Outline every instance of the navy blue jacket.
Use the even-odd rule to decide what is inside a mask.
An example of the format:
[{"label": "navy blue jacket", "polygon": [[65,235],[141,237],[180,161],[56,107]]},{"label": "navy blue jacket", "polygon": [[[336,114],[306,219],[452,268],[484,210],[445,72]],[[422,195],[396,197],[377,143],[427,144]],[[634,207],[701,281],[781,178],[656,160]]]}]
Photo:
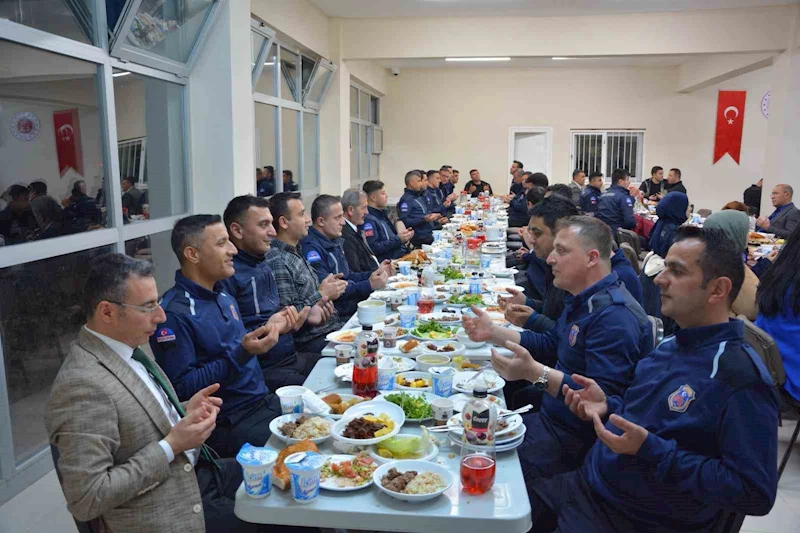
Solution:
[{"label": "navy blue jacket", "polygon": [[524,193],[525,191],[524,187],[522,183],[512,183],[510,187],[510,194],[517,195],[521,193]]},{"label": "navy blue jacket", "polygon": [[612,255],[611,259],[612,271],[617,273],[619,278],[636,301],[641,305],[643,300],[642,287],[638,276],[622,250],[618,249]]},{"label": "navy blue jacket", "polygon": [[602,194],[598,202],[598,208],[596,214],[597,218],[603,221],[611,227],[614,234],[616,237],[616,229],[620,227],[631,230],[635,228],[636,224],[633,211],[634,201],[627,190],[617,184],[610,187],[606,192]]},{"label": "navy blue jacket", "polygon": [[443,205],[444,199],[442,192],[439,188],[430,188],[430,187],[425,190],[425,197],[428,207],[428,212],[431,213],[435,212],[440,214],[443,216],[447,216],[447,208]]},{"label": "navy blue jacket", "polygon": [[444,182],[440,183],[440,189],[443,193],[443,197],[446,197],[453,193],[454,189],[454,185],[448,181],[448,182],[444,183]]},{"label": "navy blue jacket", "polygon": [[417,192],[406,188],[404,193],[397,206],[398,218],[404,223],[407,228],[413,228],[415,231],[415,238],[428,237],[432,235],[434,226],[432,222],[425,221],[424,217],[430,213],[427,202],[423,192]]},{"label": "navy blue jacket", "polygon": [[530,218],[528,211],[526,193],[524,189],[522,191],[518,192],[509,204],[508,215],[509,215],[508,222],[510,227],[522,227],[528,225]]},{"label": "navy blue jacket", "polygon": [[600,190],[588,184],[580,196],[579,206],[582,212],[587,214],[590,213],[596,214],[597,212],[599,200],[602,194]]},{"label": "navy blue jacket", "polygon": [[[620,282],[616,273],[612,273],[576,296],[568,295],[565,300],[565,307],[554,328],[542,333],[527,331],[521,332],[521,343],[540,363],[547,364],[564,373],[563,383],[574,389],[581,389],[571,378],[574,372],[594,379],[607,395],[621,395],[633,380],[636,363],[653,348],[652,327],[644,311]],[[590,444],[596,438],[592,426],[584,423],[569,411],[560,392],[559,397],[544,395],[540,413],[558,426]],[[557,354],[557,360],[553,361],[552,354]]]},{"label": "navy blue jacket", "polygon": [[348,282],[345,292],[334,302],[334,306],[342,317],[348,317],[355,313],[358,303],[368,297],[372,290],[369,280],[371,272],[351,272],[342,247],[341,238],[332,240],[312,227],[305,238],[299,243],[303,255],[314,269],[320,282],[330,274],[343,274],[343,279]]},{"label": "navy blue jacket", "polygon": [[149,341],[157,361],[168,377],[181,401],[189,400],[196,392],[215,383],[220,383],[220,388],[215,395],[224,400],[219,416],[225,418],[239,412],[245,412],[264,399],[268,391],[257,358],[248,353],[240,343],[246,332],[235,299],[224,292],[207,290],[187,278],[178,270],[175,276],[175,286],[165,293],[161,304],[166,313],[166,322],[160,325]]},{"label": "navy blue jacket", "polygon": [[370,206],[363,225],[361,228],[367,240],[369,247],[380,261],[387,259],[398,259],[407,253],[407,249],[398,236],[394,225],[384,211]]},{"label": "navy blue jacket", "polygon": [[[247,331],[252,331],[263,325],[273,315],[281,310],[279,293],[274,274],[262,257],[258,257],[240,250],[234,258],[235,275],[219,283],[220,289],[235,298],[237,302],[241,317]],[[277,344],[266,353],[258,356],[261,368],[269,368],[294,354],[295,350],[292,334],[281,334]]]},{"label": "navy blue jacket", "polygon": [[[777,448],[778,398],[769,374],[756,353],[743,341],[743,322],[732,320],[728,323],[681,330],[666,339],[637,366],[633,382],[622,397],[609,395],[608,410],[648,430],[649,434],[637,455],[619,455],[599,441],[594,444],[579,472],[592,490],[595,504],[624,518],[627,523],[618,523],[620,531],[659,533],[693,531],[706,531],[720,510],[759,515],[767,514],[775,501],[777,486]],[[622,432],[610,423],[606,428],[618,435]]]}]

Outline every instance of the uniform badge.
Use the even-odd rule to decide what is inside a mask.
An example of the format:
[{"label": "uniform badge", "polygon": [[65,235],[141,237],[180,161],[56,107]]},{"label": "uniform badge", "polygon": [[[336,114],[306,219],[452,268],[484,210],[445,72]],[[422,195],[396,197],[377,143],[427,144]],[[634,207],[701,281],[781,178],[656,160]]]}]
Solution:
[{"label": "uniform badge", "polygon": [[171,342],[176,340],[176,336],[172,330],[168,328],[162,328],[158,330],[156,339],[158,343]]},{"label": "uniform badge", "polygon": [[671,411],[682,413],[688,409],[689,405],[696,397],[695,391],[688,385],[682,385],[675,391],[668,396],[668,406]]},{"label": "uniform badge", "polygon": [[632,206],[632,202],[631,198],[626,198],[626,201],[629,206]]},{"label": "uniform badge", "polygon": [[569,342],[570,346],[574,346],[576,344],[578,333],[579,335],[579,327],[577,324],[573,324],[573,325],[570,330],[569,335]]},{"label": "uniform badge", "polygon": [[235,308],[234,304],[230,304],[230,310],[234,319],[238,321],[239,321],[239,318]]},{"label": "uniform badge", "polygon": [[596,197],[594,196],[593,195],[590,199],[591,204],[594,205],[597,203]]},{"label": "uniform badge", "polygon": [[306,258],[308,262],[312,262],[321,261],[321,257],[319,253],[315,250],[312,250],[307,253]]},{"label": "uniform badge", "polygon": [[401,203],[400,206],[399,205],[401,211],[406,212],[408,211],[408,204],[404,202],[405,203]]},{"label": "uniform badge", "polygon": [[374,234],[374,229],[372,224],[368,222],[363,225],[364,236],[368,237],[372,237]]}]

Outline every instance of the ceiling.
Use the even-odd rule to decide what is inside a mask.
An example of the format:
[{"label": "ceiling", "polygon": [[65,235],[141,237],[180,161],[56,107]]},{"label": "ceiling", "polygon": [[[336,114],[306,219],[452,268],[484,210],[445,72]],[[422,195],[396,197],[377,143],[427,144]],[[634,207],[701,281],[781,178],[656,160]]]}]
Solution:
[{"label": "ceiling", "polygon": [[377,61],[381,66],[387,68],[411,69],[422,68],[599,68],[622,67],[667,67],[678,66],[690,58],[698,57],[698,55],[632,56],[579,58],[564,60],[553,60],[549,57],[527,57],[513,58],[509,61],[487,62],[446,62],[443,58],[437,59],[425,58],[403,59],[387,59]]},{"label": "ceiling", "polygon": [[649,13],[767,6],[797,4],[800,0],[310,0],[329,17],[354,18],[410,17],[450,16],[571,16],[626,13]]}]

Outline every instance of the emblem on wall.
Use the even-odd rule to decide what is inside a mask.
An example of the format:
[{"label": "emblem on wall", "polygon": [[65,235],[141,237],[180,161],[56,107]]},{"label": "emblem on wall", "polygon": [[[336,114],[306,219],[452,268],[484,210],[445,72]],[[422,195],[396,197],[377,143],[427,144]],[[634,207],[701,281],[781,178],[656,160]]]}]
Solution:
[{"label": "emblem on wall", "polygon": [[21,141],[30,141],[35,139],[39,136],[40,130],[40,121],[37,115],[32,112],[19,112],[13,116],[9,124],[10,131],[15,138]]},{"label": "emblem on wall", "polygon": [[767,91],[764,95],[761,102],[761,111],[765,118],[769,118],[769,110],[771,94],[771,91]]}]

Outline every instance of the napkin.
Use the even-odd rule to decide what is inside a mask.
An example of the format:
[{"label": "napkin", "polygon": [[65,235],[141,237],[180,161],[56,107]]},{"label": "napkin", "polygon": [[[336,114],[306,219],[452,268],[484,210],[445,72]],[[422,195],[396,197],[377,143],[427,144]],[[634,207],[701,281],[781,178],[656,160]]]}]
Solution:
[{"label": "napkin", "polygon": [[306,390],[303,394],[304,412],[311,414],[318,414],[325,415],[330,414],[331,410],[330,406],[323,401],[317,394],[310,390]]}]

